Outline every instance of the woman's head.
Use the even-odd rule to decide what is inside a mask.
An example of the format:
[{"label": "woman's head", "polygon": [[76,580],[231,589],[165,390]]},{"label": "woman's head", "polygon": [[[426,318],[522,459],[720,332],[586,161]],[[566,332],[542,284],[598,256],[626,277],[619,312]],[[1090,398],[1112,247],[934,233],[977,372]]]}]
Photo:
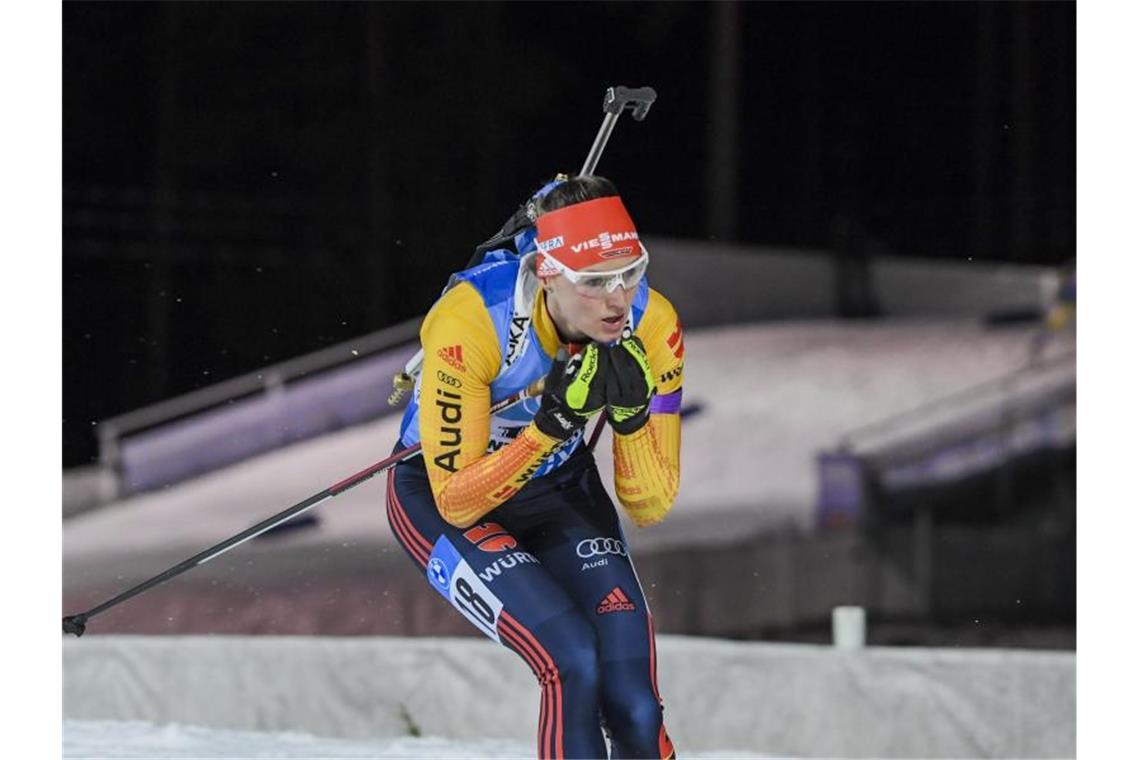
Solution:
[{"label": "woman's head", "polygon": [[557,186],[535,204],[538,248],[537,271],[545,291],[549,311],[563,337],[577,341],[585,337],[602,342],[614,341],[620,337],[638,281],[643,276],[648,259],[634,226],[612,182],[602,177],[588,176],[572,178]]},{"label": "woman's head", "polygon": [[557,185],[544,196],[535,201],[535,208],[538,216],[571,205],[601,198],[618,196],[618,191],[612,182],[606,178],[598,176],[589,175],[570,178]]}]

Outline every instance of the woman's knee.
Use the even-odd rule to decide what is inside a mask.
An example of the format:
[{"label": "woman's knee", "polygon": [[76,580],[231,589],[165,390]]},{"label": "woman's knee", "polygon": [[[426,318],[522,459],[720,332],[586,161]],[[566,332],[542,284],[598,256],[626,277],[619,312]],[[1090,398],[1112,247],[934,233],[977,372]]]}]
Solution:
[{"label": "woman's knee", "polygon": [[573,683],[580,688],[595,690],[600,686],[602,676],[599,655],[599,643],[596,629],[578,612],[569,612],[547,622],[543,627],[543,640],[549,643],[549,648],[559,679],[564,683]]},{"label": "woman's knee", "polygon": [[663,710],[654,693],[647,689],[626,689],[613,693],[607,693],[605,701],[605,713],[606,721],[615,741],[628,756],[645,757],[657,757],[662,741]]}]

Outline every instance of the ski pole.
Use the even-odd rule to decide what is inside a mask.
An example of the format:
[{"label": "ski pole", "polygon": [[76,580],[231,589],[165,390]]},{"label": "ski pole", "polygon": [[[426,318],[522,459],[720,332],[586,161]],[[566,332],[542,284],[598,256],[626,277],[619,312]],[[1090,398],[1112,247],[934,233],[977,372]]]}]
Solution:
[{"label": "ski pole", "polygon": [[[89,620],[113,607],[208,561],[294,517],[360,484],[378,474],[421,453],[421,443],[416,443],[354,474],[237,534],[197,554],[85,612],[63,617],[63,632],[82,636]],[[540,378],[525,389],[491,406],[490,412],[493,414],[524,400],[541,394],[545,378]]]}]

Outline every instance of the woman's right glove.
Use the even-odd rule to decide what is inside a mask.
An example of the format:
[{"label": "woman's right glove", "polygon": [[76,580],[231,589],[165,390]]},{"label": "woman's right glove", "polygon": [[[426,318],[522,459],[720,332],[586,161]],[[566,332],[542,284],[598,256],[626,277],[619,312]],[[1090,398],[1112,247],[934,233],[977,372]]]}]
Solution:
[{"label": "woman's right glove", "polygon": [[605,383],[609,353],[595,342],[591,342],[579,353],[567,360],[565,352],[561,350],[546,378],[540,407],[534,418],[535,425],[545,434],[564,441],[585,425],[589,418],[600,412],[605,405]]},{"label": "woman's right glove", "polygon": [[623,340],[608,349],[610,363],[606,380],[607,411],[611,425],[617,434],[629,435],[641,429],[648,422],[650,402],[656,390],[656,386],[646,351],[640,337],[634,336]]}]

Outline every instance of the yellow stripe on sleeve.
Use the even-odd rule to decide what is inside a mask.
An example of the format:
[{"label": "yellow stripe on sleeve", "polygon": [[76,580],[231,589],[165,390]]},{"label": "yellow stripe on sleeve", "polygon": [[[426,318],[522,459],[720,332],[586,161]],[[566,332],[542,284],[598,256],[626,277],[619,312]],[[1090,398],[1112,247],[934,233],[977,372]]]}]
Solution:
[{"label": "yellow stripe on sleeve", "polygon": [[[615,489],[620,502],[637,525],[643,527],[660,522],[671,509],[679,490],[681,425],[679,413],[655,413],[644,427],[629,436],[614,433],[613,444]],[[684,350],[683,330],[675,309],[665,297],[651,289],[648,304],[636,331],[645,346],[659,396],[678,392],[683,384]]]},{"label": "yellow stripe on sleeve", "polygon": [[435,495],[441,517],[451,525],[462,528],[470,526],[508,499],[529,482],[532,475],[562,442],[542,433],[532,423],[513,441],[503,448],[474,462],[446,481]]},{"label": "yellow stripe on sleeve", "polygon": [[684,337],[680,320],[672,304],[658,292],[650,289],[648,304],[635,332],[642,340],[653,371],[658,395],[665,395],[682,387],[684,362]]},{"label": "yellow stripe on sleeve", "polygon": [[616,494],[627,513],[639,527],[645,527],[662,521],[670,510],[679,490],[680,480],[680,417],[675,414],[653,414],[646,425],[631,435],[613,434],[614,479]]}]

